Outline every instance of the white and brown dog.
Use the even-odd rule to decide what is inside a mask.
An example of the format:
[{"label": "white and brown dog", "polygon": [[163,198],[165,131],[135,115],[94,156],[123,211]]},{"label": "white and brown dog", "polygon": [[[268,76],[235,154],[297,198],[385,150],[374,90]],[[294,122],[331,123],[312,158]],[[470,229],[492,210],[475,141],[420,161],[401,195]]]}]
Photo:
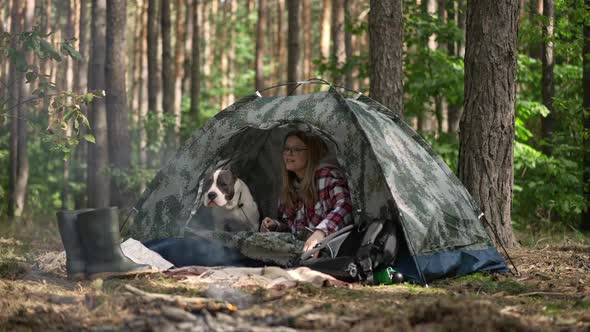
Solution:
[{"label": "white and brown dog", "polygon": [[231,231],[258,231],[259,225],[259,213],[257,205],[247,185],[233,174],[230,170],[222,169],[218,169],[205,178],[203,183],[204,193],[203,198],[205,206],[212,208],[211,211],[214,230]]}]

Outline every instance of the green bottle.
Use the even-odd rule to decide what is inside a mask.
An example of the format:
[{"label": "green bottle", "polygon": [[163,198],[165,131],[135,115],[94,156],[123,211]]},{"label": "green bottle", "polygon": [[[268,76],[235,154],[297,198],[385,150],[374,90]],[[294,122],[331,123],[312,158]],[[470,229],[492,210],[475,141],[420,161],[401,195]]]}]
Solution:
[{"label": "green bottle", "polygon": [[393,284],[393,277],[396,272],[396,270],[391,267],[388,267],[385,269],[377,271],[373,274],[373,278],[374,284],[387,284],[385,285]]}]

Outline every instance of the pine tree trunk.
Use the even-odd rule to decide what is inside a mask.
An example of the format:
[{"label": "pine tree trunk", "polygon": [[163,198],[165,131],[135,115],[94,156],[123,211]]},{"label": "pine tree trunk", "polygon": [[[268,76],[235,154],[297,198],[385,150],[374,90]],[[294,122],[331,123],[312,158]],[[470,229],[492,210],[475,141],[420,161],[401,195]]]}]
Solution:
[{"label": "pine tree trunk", "polygon": [[[457,134],[461,115],[461,105],[449,104],[448,107],[447,125],[447,129],[449,133]],[[456,21],[458,25],[457,16],[458,11],[456,6],[458,5],[456,1],[446,1],[447,13],[447,18],[449,25]],[[448,42],[447,48],[449,56],[454,57],[458,57],[458,50],[457,46],[455,42]]]},{"label": "pine tree trunk", "polygon": [[[107,121],[109,140],[109,154],[111,166],[127,177],[131,167],[131,149],[128,122],[128,113],[126,95],[126,57],[120,55],[126,52],[126,34],[121,32],[126,31],[126,2],[117,0],[107,0],[106,56],[105,67],[105,79],[108,83],[106,89],[106,97]],[[114,178],[111,184],[111,203],[116,206],[123,207],[128,207],[134,199],[129,188],[125,186],[123,182]]]},{"label": "pine tree trunk", "polygon": [[370,87],[370,94],[372,98],[381,103],[393,111],[401,115],[403,114],[403,94],[402,57],[403,33],[402,0],[397,0],[386,3],[376,0],[371,0],[370,4],[371,8],[369,15],[369,39],[371,52],[370,57],[372,66],[371,70]]},{"label": "pine tree trunk", "polygon": [[266,9],[266,0],[258,0],[258,19],[257,23],[256,44],[256,56],[255,79],[255,87],[257,91],[261,90],[264,86],[264,52],[266,33],[265,29],[267,24]]},{"label": "pine tree trunk", "polygon": [[227,86],[226,107],[234,103],[235,99],[235,67],[236,49],[237,21],[238,1],[231,1],[229,5],[230,7],[228,12],[229,16],[228,20],[229,24],[228,42],[229,48],[227,57],[228,59]]},{"label": "pine tree trunk", "polygon": [[554,81],[554,69],[555,63],[553,38],[554,24],[554,4],[553,0],[543,0],[543,15],[546,20],[546,24],[543,30],[543,35],[544,39],[542,51],[542,97],[543,103],[550,112],[547,116],[541,119],[541,138],[547,143],[540,147],[544,153],[550,155],[553,151],[551,140],[557,119],[553,105],[553,100],[555,92]]},{"label": "pine tree trunk", "polygon": [[[161,72],[158,66],[159,44],[158,40],[159,32],[159,10],[160,8],[158,0],[149,0],[148,7],[148,34],[147,38],[148,64],[148,75],[147,79],[148,85],[148,113],[151,114],[154,118],[158,118],[159,110],[160,105],[158,103],[161,85]],[[153,133],[152,131],[148,131],[147,144],[149,145],[159,140],[158,133]],[[148,157],[148,161],[154,159],[149,157]]]},{"label": "pine tree trunk", "polygon": [[508,247],[515,247],[517,243],[512,231],[511,214],[513,179],[513,157],[516,85],[518,0],[510,0],[498,2],[468,2],[466,21],[465,88],[465,109],[460,126],[459,177],[468,190],[479,204],[487,219],[495,228],[503,244]]},{"label": "pine tree trunk", "polygon": [[[194,123],[200,123],[200,112],[199,108],[200,96],[200,47],[195,47],[192,52],[191,67],[191,121]],[[200,28],[198,25],[199,8],[196,2],[193,8],[193,24],[192,45],[200,45]]]},{"label": "pine tree trunk", "polygon": [[[287,47],[285,39],[286,34],[287,36],[286,26],[284,23],[285,4],[285,0],[278,0],[276,13],[277,15],[277,46],[278,56],[275,60],[278,62],[277,73],[276,77],[279,83],[284,83],[287,79],[287,75],[286,75],[288,71],[287,66]],[[276,89],[277,94],[287,93],[283,91],[288,91],[288,87],[285,87]]]},{"label": "pine tree trunk", "polygon": [[[582,228],[587,231],[590,231],[590,150],[590,123],[590,21],[585,19],[583,30],[584,41],[583,44],[583,92],[584,124],[585,135],[584,144],[584,166],[583,177],[585,185],[584,192],[586,203],[586,209],[582,216]],[[586,7],[590,7],[590,0],[585,0],[584,4]]]},{"label": "pine tree trunk", "polygon": [[[288,75],[287,80],[289,82],[295,82],[299,80],[300,76],[300,40],[299,36],[300,26],[300,0],[290,0],[287,2],[288,6],[288,66],[287,71]],[[292,94],[299,94],[299,89],[295,89]],[[289,91],[292,91],[296,86],[289,86]]]},{"label": "pine tree trunk", "polygon": [[[193,53],[193,49],[192,45],[193,27],[193,8],[196,4],[195,3],[196,1],[191,0],[187,0],[185,7],[186,8],[185,15],[185,48],[184,48],[186,56],[184,63],[184,75],[183,79],[182,86],[183,95],[190,95],[191,75],[191,56],[187,56]],[[209,4],[211,0],[207,0],[203,2]]]},{"label": "pine tree trunk", "polygon": [[210,3],[209,1],[203,1],[202,8],[202,25],[203,47],[203,77],[204,79],[203,84],[203,88],[205,92],[208,88],[208,81],[211,76],[211,72],[212,64],[208,61],[212,60],[211,51],[211,32]]},{"label": "pine tree trunk", "polygon": [[[457,13],[458,26],[463,32],[463,40],[465,41],[466,39],[466,20],[465,20],[467,8],[466,0],[457,0],[458,14]],[[457,53],[459,57],[464,58],[465,54],[465,42],[459,42],[458,42],[457,49]]]},{"label": "pine tree trunk", "polygon": [[184,11],[184,0],[176,0],[176,33],[175,56],[175,73],[174,112],[176,120],[174,129],[175,137],[174,143],[177,147],[180,142],[179,137],[181,122],[182,84],[184,77],[184,70],[185,52],[184,47],[185,41],[184,18],[185,18]]},{"label": "pine tree trunk", "polygon": [[[89,107],[89,120],[92,125],[90,131],[95,138],[95,144],[88,144],[87,191],[88,207],[95,208],[105,207],[109,206],[110,200],[110,179],[106,174],[109,162],[108,153],[107,119],[105,102],[105,98],[95,98]],[[92,0],[91,19],[91,38],[89,54],[88,79],[88,89],[91,91],[106,89],[105,80],[106,31],[106,0]]]},{"label": "pine tree trunk", "polygon": [[321,57],[327,59],[330,55],[330,49],[331,27],[332,17],[331,19],[332,11],[332,0],[324,0],[323,3],[322,16],[321,23],[322,21],[321,32],[321,40],[320,44],[321,52]]},{"label": "pine tree trunk", "polygon": [[174,93],[175,89],[174,78],[174,64],[172,56],[171,29],[171,12],[170,8],[171,4],[169,0],[163,0],[161,3],[161,12],[160,16],[162,36],[162,96],[162,109],[167,119],[164,122],[164,147],[161,160],[162,164],[169,159],[174,152],[175,132],[174,133],[176,119],[171,118],[175,116],[174,109]]},{"label": "pine tree trunk", "polygon": [[[344,0],[332,2],[332,23],[331,27],[332,47],[332,57],[335,62],[335,66],[340,70],[344,65],[346,61],[345,36],[344,34],[345,26]],[[339,73],[333,73],[332,82],[338,85],[344,85],[343,75]]]},{"label": "pine tree trunk", "polygon": [[[353,56],[353,35],[351,29],[344,29],[345,59],[345,61],[351,61]],[[346,22],[352,22],[352,10],[351,6],[354,5],[354,1],[350,0],[344,0],[345,28],[346,26]],[[353,75],[352,68],[348,67],[345,72],[344,86],[348,88],[353,88]]]},{"label": "pine tree trunk", "polygon": [[[88,19],[87,14],[88,8],[86,0],[79,0],[77,8],[78,23],[77,26],[78,49],[81,55],[81,60],[74,61],[74,72],[75,76],[74,85],[74,91],[77,93],[84,93],[88,84],[87,80],[88,34]],[[83,166],[87,159],[87,141],[81,140],[77,146],[76,157],[76,167],[74,177],[75,181],[81,183],[86,183],[86,174]],[[79,193],[75,197],[75,208],[78,209],[86,207],[86,196]],[[81,111],[88,117],[87,107],[81,104]],[[80,131],[82,136],[87,133],[86,129],[83,125]]]},{"label": "pine tree trunk", "polygon": [[[312,0],[302,0],[302,11],[303,41],[303,50],[302,73],[302,79],[306,80],[312,78],[312,51],[313,47],[312,30]],[[309,93],[312,86],[308,84],[302,86],[304,93]]]},{"label": "pine tree trunk", "polygon": [[145,126],[149,108],[148,94],[148,87],[149,83],[145,81],[149,78],[148,65],[148,0],[143,0],[142,21],[141,50],[140,49],[141,57],[141,74],[139,80],[139,85],[140,87],[138,96],[139,102],[138,130],[139,134],[139,161],[141,166],[146,167],[148,162],[147,147],[148,140],[146,126]]}]

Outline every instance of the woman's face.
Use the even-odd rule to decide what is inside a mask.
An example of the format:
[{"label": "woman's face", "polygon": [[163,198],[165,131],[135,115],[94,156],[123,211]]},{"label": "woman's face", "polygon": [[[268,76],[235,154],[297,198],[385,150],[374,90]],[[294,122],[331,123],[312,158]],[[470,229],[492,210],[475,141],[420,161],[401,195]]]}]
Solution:
[{"label": "woman's face", "polygon": [[285,142],[283,149],[283,160],[285,164],[286,169],[295,173],[298,177],[302,178],[304,174],[308,159],[308,149],[304,142],[296,136],[289,136]]}]

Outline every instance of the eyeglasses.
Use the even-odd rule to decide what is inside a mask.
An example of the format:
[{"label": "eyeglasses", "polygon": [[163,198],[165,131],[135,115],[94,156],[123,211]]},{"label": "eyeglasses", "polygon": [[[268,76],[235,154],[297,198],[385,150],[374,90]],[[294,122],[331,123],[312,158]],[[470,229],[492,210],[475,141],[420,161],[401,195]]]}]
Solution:
[{"label": "eyeglasses", "polygon": [[304,151],[308,150],[308,148],[302,147],[284,147],[282,152],[286,154],[290,152],[292,154],[300,153]]}]

